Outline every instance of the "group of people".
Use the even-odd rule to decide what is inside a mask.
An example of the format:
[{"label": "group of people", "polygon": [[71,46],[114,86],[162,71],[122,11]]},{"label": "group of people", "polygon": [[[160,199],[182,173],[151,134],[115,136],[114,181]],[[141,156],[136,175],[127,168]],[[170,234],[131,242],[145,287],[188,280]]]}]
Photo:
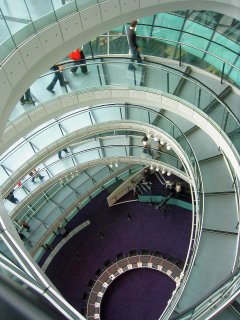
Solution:
[{"label": "group of people", "polygon": [[168,181],[170,180],[166,181],[166,185],[165,185],[168,192],[173,193],[177,195],[180,193],[181,193],[182,190],[182,186],[180,181]]},{"label": "group of people", "polygon": [[[137,70],[133,63],[136,59],[138,63],[143,63],[140,53],[140,47],[138,46],[136,34],[137,20],[131,22],[129,28],[127,29],[127,33],[129,48],[131,55],[131,62],[129,63],[128,70]],[[78,48],[69,54],[69,58],[73,60],[73,64],[74,64],[70,70],[71,74],[75,75],[79,67],[80,67],[82,74],[88,74],[88,68],[87,68],[85,55],[82,48]],[[58,81],[60,85],[62,87],[70,83],[64,77],[63,72],[64,66],[60,64],[56,64],[51,67],[51,69],[54,73],[52,80],[46,89],[50,92],[54,94],[55,93],[54,88]],[[21,105],[28,104],[35,104],[31,94],[30,87],[20,99]]]},{"label": "group of people", "polygon": [[[129,63],[128,70],[137,70],[133,63],[136,59],[138,63],[143,63],[140,53],[140,47],[138,46],[136,34],[137,20],[131,22],[129,27],[127,30],[127,34],[130,52],[132,56],[131,58],[131,62]],[[82,74],[88,74],[88,68],[87,68],[85,55],[82,48],[78,48],[69,54],[69,58],[73,60],[73,66],[70,70],[71,74],[75,75],[79,67],[80,67]],[[59,81],[60,86],[64,86],[69,83],[64,77],[63,73],[64,67],[63,65],[56,64],[50,68],[54,72],[54,76],[51,82],[46,89],[52,93],[55,93],[54,88],[55,84]]]},{"label": "group of people", "polygon": [[[39,179],[42,183],[42,181],[44,178],[44,176],[40,173],[38,168],[33,168],[29,173],[29,174],[31,178],[31,182],[34,183],[36,183],[36,181],[34,180]],[[18,197],[17,199],[14,193],[15,191],[14,187],[5,197],[5,199],[10,201],[10,202],[14,204],[18,204],[19,202]],[[66,154],[70,153],[67,148],[61,149],[63,150],[58,151],[58,157],[61,161],[63,159],[62,152],[66,153]],[[17,184],[18,187],[22,187],[21,181],[20,180]]]},{"label": "group of people", "polygon": [[[151,143],[150,143],[148,138],[147,135],[144,135],[142,139],[143,149],[143,153],[150,154],[148,155],[152,155]],[[166,152],[167,150],[166,151],[166,146],[161,144],[159,139],[157,142],[156,148],[157,152],[156,157],[157,159],[161,153],[162,152]]]},{"label": "group of people", "polygon": [[[73,60],[73,66],[70,70],[71,74],[75,75],[79,67],[80,67],[82,74],[88,74],[88,68],[87,68],[85,55],[82,48],[77,48],[77,49],[69,54],[69,58]],[[54,88],[58,80],[60,85],[60,86],[64,86],[70,83],[66,80],[65,79],[63,74],[64,66],[59,64],[55,64],[55,65],[50,68],[54,72],[54,76],[51,82],[47,87],[46,89],[50,92],[54,94],[55,93]]]}]

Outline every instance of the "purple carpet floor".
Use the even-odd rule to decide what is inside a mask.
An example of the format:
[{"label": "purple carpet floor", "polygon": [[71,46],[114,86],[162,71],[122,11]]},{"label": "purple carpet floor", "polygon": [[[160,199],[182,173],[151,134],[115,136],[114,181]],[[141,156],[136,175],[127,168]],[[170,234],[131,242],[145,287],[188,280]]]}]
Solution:
[{"label": "purple carpet floor", "polygon": [[[89,219],[90,225],[70,239],[54,258],[46,272],[50,279],[66,299],[79,311],[86,304],[82,299],[83,292],[89,292],[88,281],[94,278],[95,272],[108,259],[115,261],[116,254],[121,253],[127,254],[130,249],[139,249],[159,250],[167,256],[171,255],[182,261],[186,258],[190,238],[191,226],[191,212],[184,209],[173,206],[164,218],[155,207],[149,204],[134,202],[119,205],[109,208],[106,199],[109,194],[105,191],[96,197],[71,220],[67,226],[69,231],[73,230],[76,226]],[[153,320],[161,314],[168,300],[175,285],[171,279],[164,275],[149,271],[146,279],[141,270],[126,275],[126,280],[129,276],[129,281],[125,281],[125,275],[116,280],[116,290],[113,282],[104,302],[103,309],[104,315],[102,319],[144,319]],[[136,285],[138,281],[146,288],[148,301],[147,310],[152,312],[152,317],[144,317],[145,313],[144,308],[134,308],[135,304],[145,304],[145,299],[140,303],[132,300],[133,309],[129,314],[135,312],[136,316],[132,318],[128,316],[121,317],[122,308],[125,308],[124,303],[120,309],[120,303],[113,303],[114,295],[108,301],[107,297],[111,296],[110,292],[116,292],[116,297],[129,293],[133,298],[136,294]],[[111,310],[119,310],[115,318],[110,318]],[[130,280],[130,276],[137,279],[138,275],[142,280]],[[157,285],[152,287],[154,276]],[[104,234],[102,239],[99,233]]]},{"label": "purple carpet floor", "polygon": [[[167,301],[171,298],[171,294],[175,287],[174,282],[167,276],[160,272],[149,269],[137,269],[125,273],[114,281],[107,290],[103,298],[101,309],[101,319],[108,320],[131,320],[135,319],[140,320],[157,320],[159,317],[162,311],[167,305]],[[162,288],[164,288],[164,293],[162,289]]]}]

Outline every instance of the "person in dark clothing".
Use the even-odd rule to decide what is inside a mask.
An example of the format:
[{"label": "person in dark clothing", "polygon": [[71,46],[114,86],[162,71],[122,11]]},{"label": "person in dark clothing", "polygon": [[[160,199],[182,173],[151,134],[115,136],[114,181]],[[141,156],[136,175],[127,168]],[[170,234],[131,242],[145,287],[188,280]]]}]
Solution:
[{"label": "person in dark clothing", "polygon": [[5,199],[6,199],[15,204],[16,204],[20,201],[14,196],[14,189],[12,189],[6,197]]},{"label": "person in dark clothing", "polygon": [[31,182],[35,183],[35,178],[38,178],[42,181],[44,178],[45,177],[40,174],[38,169],[36,168],[35,168],[28,174],[32,177]]},{"label": "person in dark clothing", "polygon": [[62,159],[62,152],[69,153],[69,151],[65,148],[59,151],[58,152],[58,157],[61,161]]},{"label": "person in dark clothing", "polygon": [[23,228],[25,228],[27,231],[28,233],[30,231],[30,227],[28,223],[24,221],[22,221],[22,224],[21,224]]},{"label": "person in dark clothing", "polygon": [[144,169],[143,174],[143,183],[148,184],[152,184],[150,180],[151,178],[150,179],[151,172],[149,168],[148,167]]},{"label": "person in dark clothing", "polygon": [[143,149],[143,153],[147,153],[151,155],[151,146],[146,135],[144,135],[143,139],[142,137]]},{"label": "person in dark clothing", "polygon": [[53,89],[57,81],[59,81],[61,87],[62,85],[62,87],[70,82],[66,81],[65,82],[62,72],[64,68],[62,67],[64,66],[55,65],[51,67],[51,70],[55,72],[54,75],[54,76],[51,82],[46,89],[52,93],[56,93],[55,92]]},{"label": "person in dark clothing", "polygon": [[18,232],[19,235],[22,240],[25,241],[28,239],[26,237],[23,233],[19,232]]},{"label": "person in dark clothing", "polygon": [[54,248],[50,245],[46,243],[41,246],[46,250],[48,250],[52,251],[53,249]]},{"label": "person in dark clothing", "polygon": [[20,99],[20,101],[22,105],[27,104],[33,104],[34,102],[31,95],[30,89],[30,87]]},{"label": "person in dark clothing", "polygon": [[78,67],[80,66],[82,74],[88,74],[88,69],[86,65],[86,59],[83,50],[79,48],[77,48],[77,49],[69,54],[69,56],[73,61],[74,59],[74,65],[71,69],[71,73],[74,74],[76,74]]},{"label": "person in dark clothing", "polygon": [[136,34],[135,30],[137,25],[137,21],[133,21],[132,20],[131,25],[127,30],[127,35],[129,44],[129,48],[132,55],[131,60],[131,62],[128,67],[128,70],[134,70],[136,69],[133,64],[133,63],[136,59],[138,63],[142,63],[142,59],[140,55],[140,50],[138,46],[136,38]]}]

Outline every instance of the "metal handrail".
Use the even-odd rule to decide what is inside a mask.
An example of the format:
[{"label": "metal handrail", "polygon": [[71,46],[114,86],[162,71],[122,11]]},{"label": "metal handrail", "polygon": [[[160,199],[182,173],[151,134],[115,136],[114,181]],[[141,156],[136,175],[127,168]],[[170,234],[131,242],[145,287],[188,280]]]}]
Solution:
[{"label": "metal handrail", "polygon": [[[26,140],[22,141],[16,146],[8,152],[6,152],[2,158],[0,160],[1,163],[7,159],[12,153],[16,151],[25,144],[29,142],[32,138],[36,136],[40,133],[54,126],[58,123],[70,118],[74,117],[77,115],[87,113],[88,113],[90,109],[92,111],[99,110],[103,110],[109,108],[109,106],[116,108],[116,109],[120,108],[126,108],[126,104],[115,104],[109,103],[111,104],[100,105],[94,106],[89,109],[83,109],[75,111],[70,114],[64,115],[59,118],[53,122],[49,124],[46,125],[37,131],[30,135],[28,137]],[[156,111],[148,107],[134,104],[135,105],[131,105],[131,109],[132,108],[143,110],[151,113],[164,119],[168,121],[172,127],[176,128],[175,133],[177,129],[177,131],[180,132],[181,136],[184,136],[186,141],[188,141],[181,129],[170,119],[164,115],[158,115],[160,114]],[[193,153],[194,153],[193,148],[192,150],[190,143],[189,145],[189,141],[188,144],[192,152]]]},{"label": "metal handrail", "polygon": [[[153,39],[159,41],[164,41],[168,42],[173,43],[176,45],[182,46],[184,47],[185,46],[201,52],[212,56],[217,59],[222,61],[222,62],[227,64],[229,65],[240,72],[240,68],[239,68],[231,63],[225,59],[218,56],[208,51],[189,44],[185,43],[181,41],[171,40],[166,38],[149,36],[138,35],[138,38],[141,39],[141,38],[146,39]],[[218,45],[226,48],[230,51],[231,51],[237,55],[240,53],[234,51],[230,48],[226,47],[223,45],[213,41],[211,41],[208,39],[201,36],[189,33],[191,35],[208,40],[210,42],[216,43]],[[108,38],[115,37],[115,39],[117,35],[109,34],[104,34],[100,36],[97,38],[102,37]],[[118,37],[123,37],[127,38],[127,35],[123,34],[122,35],[118,35]],[[146,25],[144,24],[140,24],[140,23],[137,25]],[[174,29],[168,28],[169,30],[173,30]],[[148,55],[151,56],[150,52]],[[156,27],[155,24],[154,27]]]}]

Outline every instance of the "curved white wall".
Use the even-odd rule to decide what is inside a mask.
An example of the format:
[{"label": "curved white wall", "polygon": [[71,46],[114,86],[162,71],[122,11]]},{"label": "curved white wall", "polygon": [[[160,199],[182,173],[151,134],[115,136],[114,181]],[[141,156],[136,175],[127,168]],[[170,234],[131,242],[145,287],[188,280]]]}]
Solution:
[{"label": "curved white wall", "polygon": [[151,15],[158,12],[182,10],[188,9],[217,11],[239,19],[240,21],[240,4],[238,0],[226,1],[227,0],[209,1],[198,1],[188,0],[184,1],[158,0],[108,0],[76,13],[54,24],[30,38],[5,61],[0,69],[0,93],[1,97],[0,116],[0,139],[6,123],[13,108],[23,93],[39,75],[45,72],[48,68],[70,52],[75,47],[85,43],[102,33],[131,20],[141,17]]},{"label": "curved white wall", "polygon": [[225,134],[220,129],[216,123],[202,111],[193,106],[189,103],[184,103],[173,97],[154,92],[147,88],[136,89],[109,87],[106,89],[99,88],[99,90],[95,89],[80,93],[76,92],[70,94],[66,96],[61,96],[53,100],[40,105],[37,109],[23,115],[5,131],[3,138],[4,143],[0,147],[0,152],[4,150],[4,147],[12,145],[16,140],[16,136],[21,137],[35,127],[42,123],[68,111],[87,106],[93,106],[97,104],[119,103],[123,104],[127,102],[131,104],[144,105],[157,110],[158,108],[167,110],[177,114],[182,117],[187,119],[205,131],[217,146],[221,148],[228,157],[240,180],[240,166],[237,155],[237,152]]}]

